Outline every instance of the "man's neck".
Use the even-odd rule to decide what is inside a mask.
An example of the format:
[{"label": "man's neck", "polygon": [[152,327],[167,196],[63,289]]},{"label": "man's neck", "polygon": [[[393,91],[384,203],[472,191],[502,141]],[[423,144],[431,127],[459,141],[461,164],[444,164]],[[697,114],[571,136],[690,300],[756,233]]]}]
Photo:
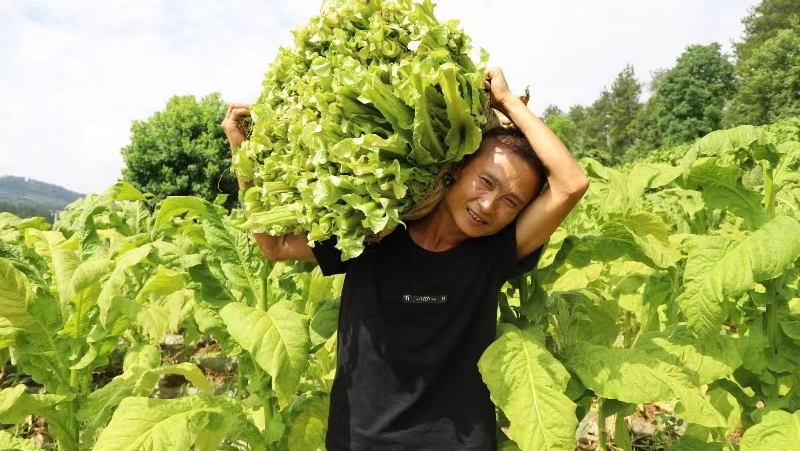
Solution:
[{"label": "man's neck", "polygon": [[409,233],[413,241],[419,246],[430,251],[437,252],[445,251],[454,247],[470,237],[459,229],[443,201],[441,201],[431,213],[424,217],[409,224]]}]

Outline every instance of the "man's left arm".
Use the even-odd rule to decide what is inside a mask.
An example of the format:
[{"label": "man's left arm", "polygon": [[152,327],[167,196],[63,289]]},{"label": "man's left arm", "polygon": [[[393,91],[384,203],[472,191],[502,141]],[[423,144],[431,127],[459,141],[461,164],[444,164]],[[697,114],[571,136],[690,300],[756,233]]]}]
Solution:
[{"label": "man's left arm", "polygon": [[492,97],[492,103],[513,122],[516,127],[524,134],[545,169],[549,187],[519,212],[516,225],[517,247],[517,259],[523,258],[545,243],[586,192],[589,185],[588,179],[570,152],[557,136],[518,98],[509,92],[503,74],[499,69],[490,69],[487,73],[487,79]]}]

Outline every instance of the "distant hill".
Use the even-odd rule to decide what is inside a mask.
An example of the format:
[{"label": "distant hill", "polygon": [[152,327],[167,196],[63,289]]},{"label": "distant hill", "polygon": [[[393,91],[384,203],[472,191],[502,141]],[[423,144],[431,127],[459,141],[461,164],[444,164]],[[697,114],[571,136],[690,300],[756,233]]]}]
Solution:
[{"label": "distant hill", "polygon": [[22,177],[10,176],[0,176],[0,211],[6,211],[22,217],[42,216],[52,222],[54,213],[61,210],[67,205],[85,195],[71,191],[59,186]]}]

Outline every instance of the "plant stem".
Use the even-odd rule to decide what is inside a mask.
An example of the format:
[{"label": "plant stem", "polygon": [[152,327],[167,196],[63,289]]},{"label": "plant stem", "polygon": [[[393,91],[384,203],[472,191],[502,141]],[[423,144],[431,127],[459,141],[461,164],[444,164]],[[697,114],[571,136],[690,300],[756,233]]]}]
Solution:
[{"label": "plant stem", "polygon": [[775,215],[775,197],[773,181],[773,170],[768,167],[769,163],[765,161],[762,164],[764,179],[765,210],[769,219],[773,219]]},{"label": "plant stem", "polygon": [[528,276],[520,276],[520,288],[519,292],[520,300],[520,317],[522,316],[523,312],[527,311],[528,302],[532,302],[529,298],[529,294],[528,285],[529,280]]},{"label": "plant stem", "polygon": [[608,433],[606,429],[606,417],[604,407],[603,409],[604,398],[598,396],[598,416],[597,420],[598,424],[598,451],[608,451]]},{"label": "plant stem", "polygon": [[778,314],[778,309],[776,291],[772,281],[764,282],[764,285],[767,291],[765,326],[769,349],[772,357],[778,354],[779,337],[780,333],[779,329],[780,325]]}]

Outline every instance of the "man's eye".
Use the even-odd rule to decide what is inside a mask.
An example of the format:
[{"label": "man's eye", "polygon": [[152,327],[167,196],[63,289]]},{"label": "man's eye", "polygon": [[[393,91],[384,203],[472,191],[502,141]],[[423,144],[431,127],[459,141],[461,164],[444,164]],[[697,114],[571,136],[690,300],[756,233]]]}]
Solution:
[{"label": "man's eye", "polygon": [[487,185],[491,185],[490,181],[486,178],[484,177],[480,177],[481,180]]}]

